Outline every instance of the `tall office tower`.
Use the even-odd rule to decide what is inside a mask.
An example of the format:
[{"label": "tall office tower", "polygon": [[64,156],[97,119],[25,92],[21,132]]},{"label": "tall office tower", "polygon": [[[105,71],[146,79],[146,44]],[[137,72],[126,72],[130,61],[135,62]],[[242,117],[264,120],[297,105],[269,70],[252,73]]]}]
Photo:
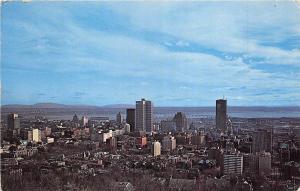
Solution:
[{"label": "tall office tower", "polygon": [[175,121],[176,127],[176,131],[180,131],[183,132],[187,130],[187,128],[188,124],[187,119],[185,114],[181,112],[177,112],[174,117],[173,120]]},{"label": "tall office tower", "polygon": [[20,119],[18,115],[19,114],[11,113],[13,114],[9,114],[8,117],[8,128],[11,129],[20,129]]},{"label": "tall office tower", "polygon": [[27,133],[27,140],[29,141],[33,141],[33,131],[31,130],[30,129]]},{"label": "tall office tower", "polygon": [[130,126],[130,131],[133,132],[135,131],[135,109],[131,108],[130,108],[126,110],[126,124],[127,122]]},{"label": "tall office tower", "polygon": [[227,100],[223,99],[218,99],[220,100],[216,100],[216,127],[217,129],[222,131],[223,132],[227,131],[226,130],[227,113]]},{"label": "tall office tower", "polygon": [[116,116],[116,121],[117,125],[121,125],[122,121],[122,116],[120,112],[118,112]]},{"label": "tall office tower", "polygon": [[82,119],[82,126],[84,126],[84,127],[88,125],[88,118],[85,116],[83,116]]},{"label": "tall office tower", "polygon": [[223,157],[223,162],[221,166],[221,170],[224,175],[238,175],[242,174],[243,170],[243,157],[242,155],[232,154],[224,154]]},{"label": "tall office tower", "polygon": [[152,131],[153,121],[153,106],[151,102],[152,101],[148,101],[143,98],[139,101],[136,101],[136,106],[135,125],[135,130],[138,131],[145,131],[150,132]]},{"label": "tall office tower", "polygon": [[252,152],[254,153],[266,151],[264,152],[272,152],[273,136],[273,129],[271,128],[269,129],[259,129],[254,132],[252,138]]},{"label": "tall office tower", "polygon": [[152,154],[154,157],[157,156],[161,155],[161,146],[160,142],[156,141],[152,143],[152,149],[151,147]]},{"label": "tall office tower", "polygon": [[290,149],[288,144],[282,143],[284,144],[280,144],[279,153],[280,162],[283,163],[289,162],[291,160],[291,156]]},{"label": "tall office tower", "polygon": [[267,152],[263,152],[259,154],[259,174],[260,176],[265,175],[267,176],[271,174],[271,153]]},{"label": "tall office tower", "polygon": [[258,154],[248,153],[243,155],[243,174],[245,174],[253,177],[258,175],[259,173],[259,159]]},{"label": "tall office tower", "polygon": [[38,129],[33,129],[32,132],[32,140],[36,142],[41,142],[41,131]]},{"label": "tall office tower", "polygon": [[79,121],[79,120],[76,114],[72,117],[74,118],[71,120],[75,123],[78,123]]}]

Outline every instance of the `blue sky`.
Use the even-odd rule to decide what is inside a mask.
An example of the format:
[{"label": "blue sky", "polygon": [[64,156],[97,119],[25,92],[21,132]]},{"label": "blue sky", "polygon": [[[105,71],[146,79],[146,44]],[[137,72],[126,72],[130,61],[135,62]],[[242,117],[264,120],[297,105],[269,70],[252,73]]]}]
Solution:
[{"label": "blue sky", "polygon": [[264,105],[269,106],[281,106],[300,105],[300,5],[297,1],[231,2],[169,2],[163,2],[32,2],[28,3],[14,2],[7,2],[2,5],[2,69],[1,82],[2,104],[31,104],[41,102],[51,102],[69,104],[101,105],[123,103],[131,104],[142,97],[152,100],[156,106],[214,106],[216,98],[227,97],[229,105],[244,106]]}]

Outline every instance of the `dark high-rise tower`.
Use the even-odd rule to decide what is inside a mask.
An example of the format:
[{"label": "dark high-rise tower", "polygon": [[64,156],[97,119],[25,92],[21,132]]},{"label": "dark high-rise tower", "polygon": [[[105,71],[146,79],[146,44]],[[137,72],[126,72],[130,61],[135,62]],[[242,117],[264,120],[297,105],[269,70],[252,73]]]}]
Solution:
[{"label": "dark high-rise tower", "polygon": [[118,112],[116,116],[116,122],[118,126],[120,126],[122,122],[122,116],[120,112]]},{"label": "dark high-rise tower", "polygon": [[11,129],[20,129],[20,119],[18,115],[19,114],[11,113],[13,114],[9,114],[8,117],[8,128]]},{"label": "dark high-rise tower", "polygon": [[223,132],[225,132],[226,128],[227,114],[227,100],[223,99],[218,99],[220,100],[216,100],[216,128],[222,131]]},{"label": "dark high-rise tower", "polygon": [[273,138],[273,130],[272,128],[268,128],[266,129],[259,129],[254,132],[253,131],[252,140],[252,151],[253,153],[265,151],[266,152],[272,152]]},{"label": "dark high-rise tower", "polygon": [[176,129],[177,131],[181,131],[182,132],[187,130],[188,122],[187,124],[187,119],[184,113],[180,112],[177,112],[174,117],[173,120],[175,121],[176,125]]},{"label": "dark high-rise tower", "polygon": [[144,99],[139,100],[141,101],[136,101],[136,104],[135,129],[139,131],[145,131],[150,132],[152,131],[153,121],[153,107],[152,102]]},{"label": "dark high-rise tower", "polygon": [[135,109],[131,108],[130,108],[126,110],[126,124],[127,122],[130,126],[130,131],[133,132],[135,131]]},{"label": "dark high-rise tower", "polygon": [[79,120],[76,114],[73,116],[73,120],[71,120],[75,123],[78,123],[79,121]]}]

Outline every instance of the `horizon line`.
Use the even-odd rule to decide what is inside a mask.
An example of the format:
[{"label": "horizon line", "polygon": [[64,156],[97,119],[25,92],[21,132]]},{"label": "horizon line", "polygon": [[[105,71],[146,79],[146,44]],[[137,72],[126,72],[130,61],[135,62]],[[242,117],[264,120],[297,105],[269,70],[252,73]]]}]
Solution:
[{"label": "horizon line", "polygon": [[[122,103],[110,104],[100,105],[82,104],[70,104],[51,102],[36,102],[38,103],[26,104],[20,103],[0,104],[0,107],[7,106],[15,106],[13,105],[20,106],[32,106],[40,104],[48,104],[69,106],[73,106],[92,107],[105,107],[121,105],[130,105],[135,106],[135,104]],[[226,105],[229,107],[300,107],[300,105]],[[154,105],[154,107],[191,107],[189,108],[198,107],[215,107],[215,105],[204,105],[200,106],[186,105],[177,106],[171,105]]]}]

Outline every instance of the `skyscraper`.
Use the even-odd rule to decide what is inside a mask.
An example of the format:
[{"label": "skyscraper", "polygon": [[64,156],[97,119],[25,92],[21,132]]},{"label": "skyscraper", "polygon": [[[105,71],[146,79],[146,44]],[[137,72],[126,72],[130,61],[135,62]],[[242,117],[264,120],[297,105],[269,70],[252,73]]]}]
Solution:
[{"label": "skyscraper", "polygon": [[257,176],[259,173],[259,156],[258,154],[248,153],[243,155],[243,174],[245,174],[251,176]]},{"label": "skyscraper", "polygon": [[116,116],[116,121],[117,125],[121,125],[122,121],[122,116],[120,112],[118,112]]},{"label": "skyscraper", "polygon": [[135,130],[142,131],[152,132],[153,120],[153,106],[151,101],[148,101],[143,98],[139,101],[136,101],[136,107],[135,126]]},{"label": "skyscraper", "polygon": [[174,117],[173,120],[175,121],[176,125],[176,130],[179,131],[186,131],[187,129],[188,124],[187,123],[187,119],[184,113],[180,112],[177,112]]},{"label": "skyscraper", "polygon": [[216,128],[222,131],[223,132],[225,132],[226,128],[227,114],[227,100],[223,99],[218,99],[220,100],[216,100]]},{"label": "skyscraper", "polygon": [[19,114],[11,113],[13,114],[9,114],[8,117],[8,128],[11,129],[20,129],[20,119],[18,115]]},{"label": "skyscraper", "polygon": [[161,143],[157,141],[156,141],[152,143],[152,149],[151,147],[152,155],[155,157],[161,155]]},{"label": "skyscraper", "polygon": [[135,109],[131,108],[130,108],[126,110],[126,124],[127,122],[130,126],[130,131],[133,132],[135,131]]},{"label": "skyscraper", "polygon": [[79,120],[76,114],[72,117],[74,118],[71,120],[75,123],[78,123],[79,121]]},{"label": "skyscraper", "polygon": [[32,140],[36,142],[41,142],[41,131],[38,129],[33,129],[32,132]]},{"label": "skyscraper", "polygon": [[263,152],[259,154],[259,175],[265,175],[267,176],[271,174],[271,154],[268,152]]},{"label": "skyscraper", "polygon": [[272,152],[272,146],[273,134],[273,130],[272,128],[270,129],[259,129],[254,132],[252,138],[252,151],[253,153],[260,152],[264,152],[262,151],[268,152]]},{"label": "skyscraper", "polygon": [[221,170],[224,175],[238,175],[242,174],[243,168],[243,157],[242,155],[234,154],[224,154],[223,157],[223,162],[221,166]]},{"label": "skyscraper", "polygon": [[88,118],[86,116],[82,116],[82,121],[81,119],[82,125],[83,127],[84,125],[84,127],[88,125]]}]

